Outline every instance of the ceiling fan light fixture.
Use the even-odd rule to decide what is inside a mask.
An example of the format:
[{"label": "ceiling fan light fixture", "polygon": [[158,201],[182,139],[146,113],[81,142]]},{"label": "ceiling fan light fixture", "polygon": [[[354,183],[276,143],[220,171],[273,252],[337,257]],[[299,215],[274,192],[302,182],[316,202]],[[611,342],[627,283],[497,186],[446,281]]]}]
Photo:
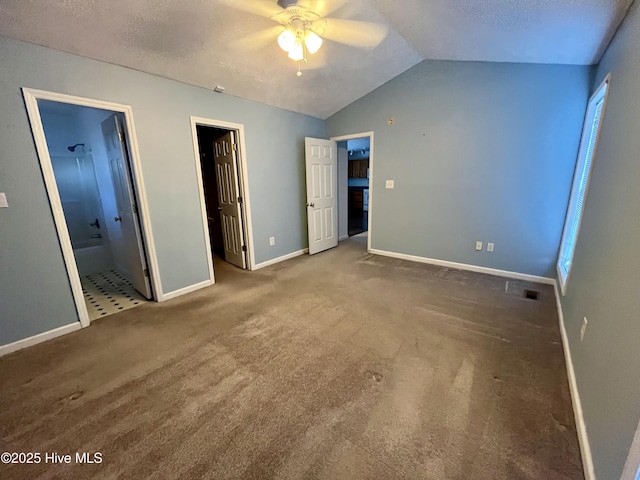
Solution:
[{"label": "ceiling fan light fixture", "polygon": [[285,29],[278,37],[278,43],[281,49],[289,53],[293,47],[294,49],[296,42],[296,36],[294,32],[289,29]]},{"label": "ceiling fan light fixture", "polygon": [[[283,29],[278,35],[277,40],[279,47],[288,53],[288,57],[298,63],[298,76],[302,76],[301,66],[301,62],[306,63],[308,55],[317,53],[323,44],[323,40],[320,35],[312,30],[316,23],[320,17],[303,6],[296,5],[299,0],[283,0],[277,3],[285,9],[282,14],[270,18],[281,23]],[[295,4],[297,8],[288,8]]]},{"label": "ceiling fan light fixture", "polygon": [[295,61],[299,61],[304,59],[304,52],[302,43],[300,41],[296,41],[292,48],[289,50],[289,54],[288,57],[293,60]]},{"label": "ceiling fan light fixture", "polygon": [[305,34],[305,44],[309,53],[314,54],[319,50],[323,42],[322,38],[315,33],[309,30],[307,30]]}]

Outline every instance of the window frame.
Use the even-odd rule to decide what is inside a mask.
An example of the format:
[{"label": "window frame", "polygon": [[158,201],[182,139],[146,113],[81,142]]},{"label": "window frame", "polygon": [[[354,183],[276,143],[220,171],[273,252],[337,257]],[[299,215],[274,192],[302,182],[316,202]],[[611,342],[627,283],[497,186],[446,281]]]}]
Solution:
[{"label": "window frame", "polygon": [[[591,96],[588,102],[582,129],[580,144],[570,193],[556,265],[556,269],[562,295],[566,295],[568,282],[572,271],[576,247],[579,236],[594,163],[597,151],[605,113],[611,77],[611,73],[609,73]],[[571,261],[565,275],[565,270],[562,266],[563,253],[576,213],[571,215],[578,202],[581,186],[581,179],[584,175],[589,141],[592,137],[594,119],[600,100],[602,100],[601,112],[593,145],[591,160],[588,167],[582,200],[582,208],[577,219],[576,231],[574,244],[570,255]]]}]

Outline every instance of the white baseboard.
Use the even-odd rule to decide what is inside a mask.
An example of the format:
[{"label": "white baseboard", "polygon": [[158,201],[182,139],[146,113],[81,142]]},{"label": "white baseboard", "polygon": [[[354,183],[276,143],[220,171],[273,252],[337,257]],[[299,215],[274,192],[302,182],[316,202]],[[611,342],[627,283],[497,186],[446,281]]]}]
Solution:
[{"label": "white baseboard", "polygon": [[568,378],[575,420],[584,471],[585,480],[596,480],[590,446],[585,424],[581,402],[574,370],[570,347],[565,326],[559,290],[556,282],[554,287],[560,330],[565,357],[567,374]]},{"label": "white baseboard", "polygon": [[482,273],[504,277],[534,282],[552,285],[555,285],[555,279],[551,278],[510,271],[496,269],[468,264],[447,261],[387,251],[375,249],[370,249],[368,253],[422,263],[457,269]]},{"label": "white baseboard", "polygon": [[255,265],[254,270],[256,270],[278,263],[300,256],[308,253],[308,248],[307,248],[279,257],[260,263]]},{"label": "white baseboard", "polygon": [[72,332],[82,328],[80,322],[74,322],[74,323],[60,327],[20,340],[4,345],[0,346],[0,357],[8,354],[37,344]]},{"label": "white baseboard", "polygon": [[210,280],[205,280],[205,281],[189,286],[167,293],[162,295],[158,300],[158,302],[163,302],[194,291],[207,287],[215,283]]}]

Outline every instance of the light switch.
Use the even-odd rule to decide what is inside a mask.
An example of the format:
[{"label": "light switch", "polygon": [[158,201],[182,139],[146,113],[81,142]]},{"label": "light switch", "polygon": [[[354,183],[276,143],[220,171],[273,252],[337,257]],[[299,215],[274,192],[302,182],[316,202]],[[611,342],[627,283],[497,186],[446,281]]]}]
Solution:
[{"label": "light switch", "polygon": [[5,193],[0,193],[0,208],[8,208],[8,205]]},{"label": "light switch", "polygon": [[393,189],[394,187],[394,180],[386,180],[386,189]]}]

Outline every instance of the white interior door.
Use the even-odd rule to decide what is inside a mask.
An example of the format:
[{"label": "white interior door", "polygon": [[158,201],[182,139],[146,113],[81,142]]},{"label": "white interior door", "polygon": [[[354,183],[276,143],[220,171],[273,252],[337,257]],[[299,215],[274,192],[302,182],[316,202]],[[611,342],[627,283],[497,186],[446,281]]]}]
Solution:
[{"label": "white interior door", "polygon": [[244,235],[242,225],[241,202],[239,194],[239,187],[234,132],[229,132],[214,142],[214,157],[221,224],[225,254],[225,260],[241,268],[246,270],[246,261]]},{"label": "white interior door", "polygon": [[143,246],[142,237],[138,221],[136,203],[128,167],[128,157],[123,129],[119,118],[114,114],[102,122],[102,130],[115,193],[118,216],[106,221],[115,222],[119,225],[121,232],[121,245],[113,250],[116,267],[121,273],[130,280],[135,289],[148,299],[152,298],[148,269]]},{"label": "white interior door", "polygon": [[307,195],[308,231],[309,243],[309,254],[314,254],[328,249],[337,246],[338,242],[337,221],[337,146],[335,141],[311,138],[306,137],[305,144]]}]

